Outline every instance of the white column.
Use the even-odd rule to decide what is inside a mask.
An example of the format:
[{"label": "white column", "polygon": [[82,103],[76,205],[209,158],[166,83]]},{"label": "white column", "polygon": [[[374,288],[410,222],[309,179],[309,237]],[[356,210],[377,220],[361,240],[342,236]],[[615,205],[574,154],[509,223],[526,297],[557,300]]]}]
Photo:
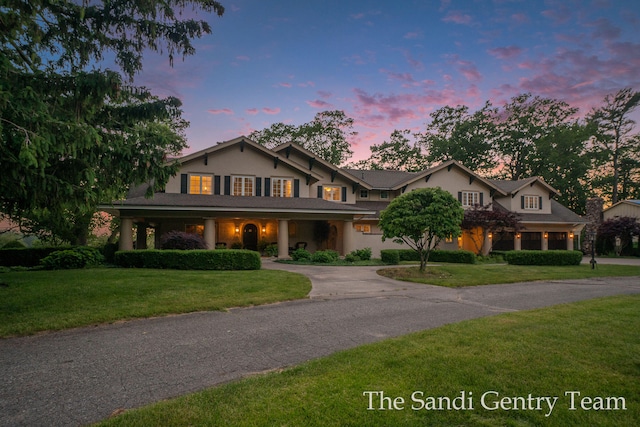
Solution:
[{"label": "white column", "polygon": [[574,234],[571,230],[567,235],[567,250],[573,250],[574,246]]},{"label": "white column", "polygon": [[514,250],[521,250],[521,235],[520,233],[516,233],[515,235],[514,246]]},{"label": "white column", "polygon": [[488,255],[492,246],[492,236],[489,235],[492,233],[487,233],[484,240],[482,248],[482,252],[481,255],[486,256]]},{"label": "white column", "polygon": [[354,250],[354,239],[353,220],[345,220],[343,223],[343,255],[348,254]]},{"label": "white column", "polygon": [[121,217],[120,222],[120,229],[119,250],[133,250],[132,230],[133,224],[133,218],[125,218]]},{"label": "white column", "polygon": [[278,222],[278,232],[277,236],[278,252],[278,257],[281,259],[285,259],[289,257],[288,249],[289,247],[289,241],[288,220],[284,219],[280,219]]},{"label": "white column", "polygon": [[543,230],[542,235],[542,250],[548,250],[548,232],[544,232]]},{"label": "white column", "polygon": [[216,245],[215,236],[215,218],[204,218],[204,239],[209,249],[215,249]]}]

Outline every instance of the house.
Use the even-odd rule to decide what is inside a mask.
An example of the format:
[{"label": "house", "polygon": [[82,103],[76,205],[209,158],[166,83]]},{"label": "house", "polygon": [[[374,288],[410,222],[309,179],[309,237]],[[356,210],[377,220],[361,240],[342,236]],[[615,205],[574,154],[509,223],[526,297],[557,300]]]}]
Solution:
[{"label": "house", "polygon": [[[332,249],[344,254],[360,248],[370,247],[375,255],[382,249],[404,247],[389,240],[383,242],[378,224],[380,213],[390,201],[408,191],[424,187],[441,187],[457,197],[464,207],[492,204],[493,208],[510,210],[521,214],[525,230],[505,236],[496,236],[496,243],[505,249],[573,249],[573,240],[585,223],[580,217],[553,200],[557,192],[538,177],[519,181],[489,181],[453,160],[418,173],[395,171],[365,171],[340,168],[325,161],[309,151],[295,144],[287,143],[270,150],[243,136],[177,159],[181,169],[167,184],[165,190],[149,198],[144,197],[144,188],[131,191],[126,199],[101,208],[121,219],[120,250],[126,250],[134,248],[132,228],[136,225],[135,248],[146,248],[147,229],[154,228],[157,247],[161,235],[172,230],[181,230],[202,235],[210,248],[239,246],[254,250],[265,244],[278,244],[278,257],[287,257],[291,248],[304,247],[309,250]],[[466,233],[459,238],[446,240],[439,246],[444,249],[472,249],[473,233]]]},{"label": "house", "polygon": [[603,211],[603,216],[604,220],[611,219],[617,217],[632,217],[638,219],[640,222],[640,200],[627,200],[623,201],[620,201],[608,208]]}]

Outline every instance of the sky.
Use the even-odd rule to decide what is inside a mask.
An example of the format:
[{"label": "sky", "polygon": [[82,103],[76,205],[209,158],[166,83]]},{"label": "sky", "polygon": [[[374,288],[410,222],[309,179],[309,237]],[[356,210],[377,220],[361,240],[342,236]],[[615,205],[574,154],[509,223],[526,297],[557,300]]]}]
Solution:
[{"label": "sky", "polygon": [[170,67],[166,56],[146,56],[143,70],[134,83],[148,87],[159,96],[177,96],[183,103],[184,118],[189,121],[187,154],[280,123],[298,125],[311,121],[319,111],[342,110],[355,121],[356,136],[350,140],[354,154],[350,162],[370,157],[369,146],[387,141],[394,128],[422,132],[432,112],[446,106],[466,105],[474,112],[488,101],[499,107],[520,93],[562,100],[579,109],[582,116],[601,104],[605,96],[628,86],[640,91],[640,4],[639,0],[548,1],[526,0],[357,1],[343,0],[219,0],[225,8],[224,16],[197,15],[211,24],[213,33],[195,41],[196,54],[177,61]]}]

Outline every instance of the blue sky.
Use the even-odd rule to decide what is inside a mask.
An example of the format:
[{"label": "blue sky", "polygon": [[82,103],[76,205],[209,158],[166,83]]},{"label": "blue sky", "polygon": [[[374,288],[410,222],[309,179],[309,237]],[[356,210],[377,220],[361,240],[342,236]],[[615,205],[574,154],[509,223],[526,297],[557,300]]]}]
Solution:
[{"label": "blue sky", "polygon": [[351,140],[355,154],[351,161],[369,157],[369,145],[384,142],[394,129],[423,130],[430,113],[446,105],[464,104],[475,110],[489,100],[496,106],[523,92],[567,101],[584,115],[606,95],[628,86],[640,91],[640,4],[637,0],[553,1],[518,0],[448,1],[296,1],[220,0],[226,10],[223,17],[206,16],[214,31],[196,42],[196,54],[169,67],[166,56],[147,56],[143,73],[135,81],[150,88],[159,96],[177,95],[183,102],[184,117],[192,123],[187,133],[190,153],[280,122],[298,125],[312,120],[317,112],[339,109],[354,119],[358,135]]}]

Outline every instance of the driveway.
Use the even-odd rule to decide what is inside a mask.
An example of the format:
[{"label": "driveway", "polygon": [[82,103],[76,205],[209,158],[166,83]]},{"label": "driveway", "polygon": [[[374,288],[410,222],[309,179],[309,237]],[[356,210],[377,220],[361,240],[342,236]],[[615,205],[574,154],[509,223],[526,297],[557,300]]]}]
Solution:
[{"label": "driveway", "polygon": [[125,322],[26,337],[0,340],[0,425],[57,426],[75,426],[101,420],[113,413],[199,390],[259,372],[290,366],[356,346],[468,319],[611,295],[640,293],[640,277],[522,283],[453,289],[397,282],[378,276],[374,267],[308,267],[276,264],[266,261],[264,267],[298,271],[311,277],[313,288],[309,299],[222,312],[205,312]]}]

